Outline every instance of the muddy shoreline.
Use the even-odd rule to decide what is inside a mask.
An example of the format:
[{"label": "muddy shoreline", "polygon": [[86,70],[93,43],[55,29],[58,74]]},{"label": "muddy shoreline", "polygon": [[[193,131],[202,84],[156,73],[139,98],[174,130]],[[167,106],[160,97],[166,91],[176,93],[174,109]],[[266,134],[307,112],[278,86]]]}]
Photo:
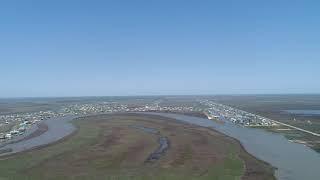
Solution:
[{"label": "muddy shoreline", "polygon": [[[72,123],[71,125],[71,121],[77,117],[75,116],[65,116],[67,117],[62,117],[49,119],[38,124],[37,129],[32,129],[32,131],[26,133],[29,134],[21,137],[18,137],[17,139],[2,145],[0,148],[0,151],[4,151],[0,155],[1,156],[7,156],[7,155],[20,153],[39,147],[45,146],[54,142],[58,141],[66,136],[67,136],[74,132],[76,129]],[[6,151],[7,149],[11,149],[11,151]]]}]

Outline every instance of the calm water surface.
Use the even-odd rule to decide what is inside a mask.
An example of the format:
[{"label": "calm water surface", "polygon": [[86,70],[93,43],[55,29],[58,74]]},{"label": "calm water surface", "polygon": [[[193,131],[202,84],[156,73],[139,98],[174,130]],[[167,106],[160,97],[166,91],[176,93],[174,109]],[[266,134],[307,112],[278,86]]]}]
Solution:
[{"label": "calm water surface", "polygon": [[269,163],[278,169],[275,173],[278,180],[320,180],[320,154],[301,144],[293,143],[289,142],[286,138],[281,135],[272,133],[259,129],[247,128],[230,123],[220,124],[207,119],[182,115],[166,113],[147,113],[149,114],[160,115],[165,117],[172,118],[182,121],[206,127],[210,127],[231,137],[238,139],[249,153],[262,160]]},{"label": "calm water surface", "polygon": [[77,117],[75,116],[67,116],[63,117],[57,117],[53,118],[43,121],[48,127],[48,130],[44,133],[36,137],[26,140],[17,142],[17,143],[8,144],[0,147],[0,150],[8,149],[12,149],[12,151],[7,153],[4,153],[0,154],[0,156],[7,155],[20,152],[27,150],[28,150],[41,146],[46,145],[59,140],[75,131],[77,129],[69,122],[72,120]]},{"label": "calm water surface", "polygon": [[[147,114],[152,114],[175,119],[185,122],[198,125],[205,127],[210,127],[227,135],[235,138],[239,140],[248,152],[260,159],[265,161],[278,168],[276,172],[276,177],[281,180],[316,180],[320,179],[320,154],[301,144],[291,143],[281,135],[272,133],[259,129],[254,129],[242,127],[228,122],[223,125],[207,119],[177,114],[163,113],[144,113]],[[51,143],[60,139],[73,132],[76,128],[69,122],[76,117],[70,116],[61,118],[46,120],[49,129],[46,133],[34,138],[5,146],[1,148],[12,148],[14,152],[19,152],[27,149],[31,149],[40,145]]]}]

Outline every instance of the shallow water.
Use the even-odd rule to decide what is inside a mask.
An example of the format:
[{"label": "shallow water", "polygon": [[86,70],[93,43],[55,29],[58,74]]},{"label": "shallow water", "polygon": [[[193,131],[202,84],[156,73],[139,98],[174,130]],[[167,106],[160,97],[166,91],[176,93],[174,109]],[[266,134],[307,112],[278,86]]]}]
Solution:
[{"label": "shallow water", "polygon": [[[192,124],[200,125],[200,126],[212,128],[227,135],[239,140],[248,152],[260,159],[269,163],[278,169],[275,174],[278,179],[283,180],[316,180],[320,179],[320,154],[301,144],[293,143],[289,142],[286,138],[281,135],[272,133],[259,129],[246,128],[228,122],[221,124],[207,119],[183,115],[166,113],[142,113],[145,114],[152,114],[175,119]],[[3,153],[2,155],[19,152],[54,142],[72,133],[76,128],[69,122],[76,117],[74,116],[68,116],[64,117],[54,118],[44,121],[49,127],[48,131],[34,138],[12,144],[8,144],[0,149],[1,150],[12,147],[13,151],[9,153]]]},{"label": "shallow water", "polygon": [[320,179],[320,154],[301,144],[289,142],[286,138],[281,135],[269,132],[259,129],[247,128],[227,122],[223,125],[207,119],[177,114],[163,113],[147,113],[175,119],[193,124],[199,125],[205,127],[210,127],[229,136],[239,140],[244,147],[249,153],[279,169],[275,173],[278,180],[316,180]]},{"label": "shallow water", "polygon": [[59,117],[53,118],[43,121],[48,127],[48,131],[36,137],[26,140],[17,142],[17,143],[8,144],[0,148],[0,150],[11,149],[12,149],[12,151],[7,153],[4,153],[0,154],[0,156],[7,155],[27,150],[35,148],[44,145],[57,141],[70,134],[76,129],[71,123],[69,123],[71,120],[75,118],[75,116],[67,116],[63,117]]},{"label": "shallow water", "polygon": [[[160,159],[162,155],[166,152],[169,147],[169,139],[166,137],[160,136],[158,139],[159,147],[152,153],[150,155],[147,159],[146,162],[151,162]],[[160,133],[157,129],[148,127],[146,127],[138,125],[133,125],[132,127],[143,131],[147,133],[156,134],[160,135]]]},{"label": "shallow water", "polygon": [[141,130],[148,133],[154,134],[158,134],[160,132],[158,130],[153,128],[141,126],[139,125],[132,125],[131,127]]}]

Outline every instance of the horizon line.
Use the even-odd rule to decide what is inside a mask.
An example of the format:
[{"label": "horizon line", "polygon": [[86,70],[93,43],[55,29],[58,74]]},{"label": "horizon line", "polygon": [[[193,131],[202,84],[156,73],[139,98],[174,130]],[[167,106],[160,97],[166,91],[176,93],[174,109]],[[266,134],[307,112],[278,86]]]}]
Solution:
[{"label": "horizon line", "polygon": [[85,98],[104,97],[155,97],[174,96],[242,96],[267,95],[320,95],[320,93],[224,93],[218,93],[214,94],[172,94],[152,95],[90,95],[70,96],[16,96],[4,97],[0,97],[0,99],[19,99],[38,98]]}]

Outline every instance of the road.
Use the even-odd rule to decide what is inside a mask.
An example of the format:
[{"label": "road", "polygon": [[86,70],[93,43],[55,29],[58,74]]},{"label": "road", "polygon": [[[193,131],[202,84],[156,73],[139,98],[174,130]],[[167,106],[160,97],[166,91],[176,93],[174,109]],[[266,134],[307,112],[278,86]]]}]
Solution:
[{"label": "road", "polygon": [[274,120],[269,119],[272,121],[272,122],[283,125],[284,126],[285,126],[298,130],[312,135],[320,137],[320,134],[310,131],[304,129],[294,126],[284,123]]}]

